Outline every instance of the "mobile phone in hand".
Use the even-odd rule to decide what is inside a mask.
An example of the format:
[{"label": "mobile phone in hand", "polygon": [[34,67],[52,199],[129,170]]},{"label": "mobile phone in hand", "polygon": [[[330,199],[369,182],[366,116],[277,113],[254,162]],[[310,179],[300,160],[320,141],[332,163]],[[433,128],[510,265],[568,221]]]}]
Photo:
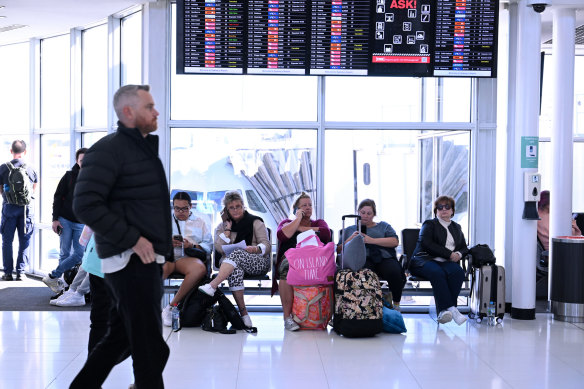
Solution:
[{"label": "mobile phone in hand", "polygon": [[367,227],[365,225],[361,225],[360,230],[360,231],[362,234],[366,234],[367,232]]},{"label": "mobile phone in hand", "polygon": [[63,227],[61,226],[57,226],[57,234],[60,236],[61,235],[63,231]]},{"label": "mobile phone in hand", "polygon": [[181,241],[183,241],[183,237],[180,235],[174,235],[173,238],[175,240],[183,242]]}]

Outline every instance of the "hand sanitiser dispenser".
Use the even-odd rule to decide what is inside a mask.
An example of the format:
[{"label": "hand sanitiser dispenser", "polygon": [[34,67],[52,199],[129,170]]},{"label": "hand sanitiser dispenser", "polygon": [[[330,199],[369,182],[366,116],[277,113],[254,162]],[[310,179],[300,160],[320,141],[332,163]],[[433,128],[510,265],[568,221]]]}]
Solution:
[{"label": "hand sanitiser dispenser", "polygon": [[541,185],[541,175],[538,173],[524,172],[524,207],[523,214],[522,218],[528,220],[540,220],[539,215],[537,209],[537,203],[540,199]]}]

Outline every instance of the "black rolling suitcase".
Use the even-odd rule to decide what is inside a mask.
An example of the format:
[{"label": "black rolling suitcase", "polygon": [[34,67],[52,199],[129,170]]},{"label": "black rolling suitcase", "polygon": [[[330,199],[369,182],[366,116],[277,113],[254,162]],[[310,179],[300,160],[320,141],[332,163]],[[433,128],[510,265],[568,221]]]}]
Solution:
[{"label": "black rolling suitcase", "polygon": [[[334,285],[335,305],[333,320],[333,329],[340,335],[348,337],[369,337],[381,332],[383,325],[382,319],[383,315],[382,308],[383,308],[381,288],[378,277],[371,269],[362,269],[358,271],[353,271],[349,269],[342,269],[337,272]],[[356,215],[344,215],[343,220],[343,232],[345,228],[345,218],[355,217],[360,222],[360,217]]]}]

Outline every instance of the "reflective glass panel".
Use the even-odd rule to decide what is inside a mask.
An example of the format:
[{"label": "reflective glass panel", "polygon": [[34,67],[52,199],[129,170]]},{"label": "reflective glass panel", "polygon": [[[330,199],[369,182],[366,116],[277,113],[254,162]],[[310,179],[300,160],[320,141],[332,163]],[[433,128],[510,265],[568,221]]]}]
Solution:
[{"label": "reflective glass panel", "polygon": [[121,75],[122,85],[133,84],[142,84],[142,12],[140,11],[126,17],[121,20]]},{"label": "reflective glass panel", "polygon": [[107,125],[108,93],[108,37],[107,24],[98,26],[82,31],[82,126],[103,127]]},{"label": "reflective glass panel", "polygon": [[4,46],[0,46],[0,90],[0,133],[27,132],[30,126],[29,115],[29,68],[29,43],[17,44]]},{"label": "reflective glass panel", "polygon": [[41,191],[41,205],[40,220],[44,223],[52,223],[52,207],[54,194],[60,180],[66,172],[72,166],[70,158],[70,139],[69,134],[47,134],[41,136],[41,183],[40,187]]},{"label": "reflective glass panel", "polygon": [[40,82],[41,100],[40,112],[41,110],[41,127],[45,129],[50,128],[54,128],[69,129],[71,113],[70,106],[70,37],[69,34],[41,40],[41,63],[40,68],[41,78]]}]

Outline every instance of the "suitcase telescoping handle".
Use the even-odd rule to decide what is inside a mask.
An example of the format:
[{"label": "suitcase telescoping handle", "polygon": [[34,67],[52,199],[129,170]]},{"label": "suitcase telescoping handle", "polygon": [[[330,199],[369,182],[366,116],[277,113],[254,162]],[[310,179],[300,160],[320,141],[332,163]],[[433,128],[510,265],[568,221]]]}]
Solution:
[{"label": "suitcase telescoping handle", "polygon": [[345,235],[345,219],[349,218],[353,218],[356,219],[355,222],[357,226],[357,230],[361,235],[361,215],[350,214],[348,215],[343,215],[342,218],[342,222],[341,243],[342,250],[341,255],[341,269],[345,268],[344,267],[344,254],[345,238],[344,233]]}]

